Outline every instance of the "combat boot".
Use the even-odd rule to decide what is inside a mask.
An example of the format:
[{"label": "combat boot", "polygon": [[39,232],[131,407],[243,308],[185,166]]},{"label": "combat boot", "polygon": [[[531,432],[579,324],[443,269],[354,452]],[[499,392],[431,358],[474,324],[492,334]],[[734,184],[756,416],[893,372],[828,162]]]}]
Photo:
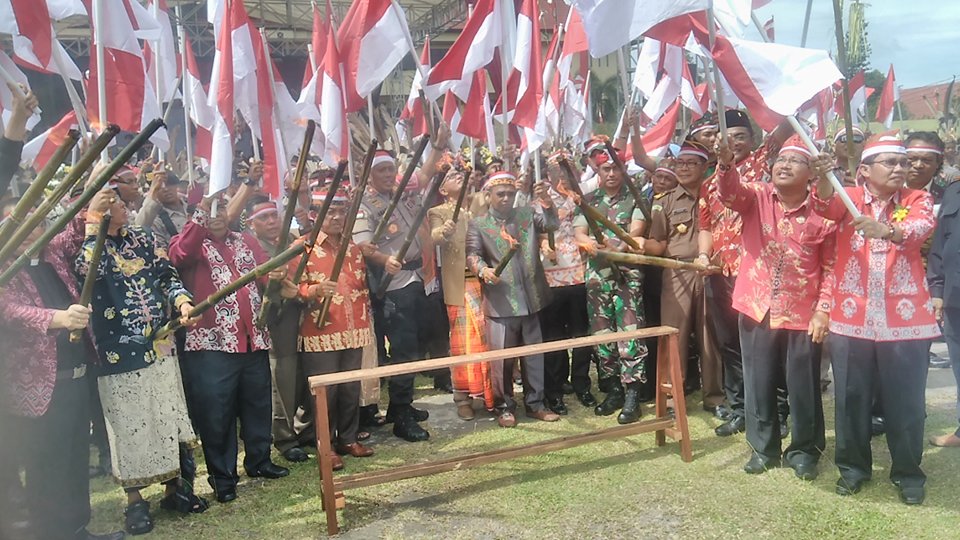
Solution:
[{"label": "combat boot", "polygon": [[609,389],[604,400],[595,407],[594,411],[597,416],[607,416],[612,414],[623,407],[624,403],[624,390],[619,380],[613,379],[606,384],[609,384]]},{"label": "combat boot", "polygon": [[617,419],[619,424],[628,424],[638,421],[641,415],[640,399],[641,383],[637,381],[627,384],[625,395],[623,402],[623,407]]}]

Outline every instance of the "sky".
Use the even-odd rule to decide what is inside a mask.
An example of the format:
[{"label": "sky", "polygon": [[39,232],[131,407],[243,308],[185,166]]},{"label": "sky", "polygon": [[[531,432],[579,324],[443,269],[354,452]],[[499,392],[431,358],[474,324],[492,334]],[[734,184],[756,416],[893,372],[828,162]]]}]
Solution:
[{"label": "sky", "polygon": [[[960,2],[953,0],[870,0],[865,10],[869,43],[872,49],[871,66],[885,74],[892,62],[898,86],[909,88],[949,81],[954,74],[960,76],[960,63],[955,61],[955,55],[960,45]],[[755,10],[762,24],[774,15],[776,42],[788,45],[800,45],[806,4],[806,0],[772,0],[770,4]],[[807,47],[836,50],[833,11],[833,0],[813,0]],[[759,38],[758,32],[754,29],[747,38]],[[844,16],[844,29],[848,23]]]}]

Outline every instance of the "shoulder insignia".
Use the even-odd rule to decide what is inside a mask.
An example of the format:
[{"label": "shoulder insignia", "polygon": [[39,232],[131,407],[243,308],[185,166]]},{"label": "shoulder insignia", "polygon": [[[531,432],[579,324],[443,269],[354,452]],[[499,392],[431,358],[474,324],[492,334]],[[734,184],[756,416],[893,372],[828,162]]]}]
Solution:
[{"label": "shoulder insignia", "polygon": [[662,192],[654,195],[654,199],[657,200],[658,200],[664,197],[667,193],[668,192]]}]

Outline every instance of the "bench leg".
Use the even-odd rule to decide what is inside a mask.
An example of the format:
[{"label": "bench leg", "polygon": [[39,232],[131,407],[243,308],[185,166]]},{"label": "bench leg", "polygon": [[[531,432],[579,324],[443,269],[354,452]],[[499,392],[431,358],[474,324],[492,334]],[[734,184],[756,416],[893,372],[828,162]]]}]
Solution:
[{"label": "bench leg", "polygon": [[330,453],[333,444],[330,438],[330,430],[327,400],[327,390],[326,386],[315,387],[315,426],[317,441],[317,451],[320,479],[322,509],[326,512],[327,532],[330,537],[339,533],[335,487],[332,461]]},{"label": "bench leg", "polygon": [[[676,434],[681,451],[681,457],[684,462],[692,462],[692,449],[689,432],[682,373],[679,361],[679,354],[678,335],[672,335],[659,337],[658,352],[658,364],[656,410],[658,418],[667,415],[667,394],[673,398],[674,413]],[[666,431],[659,429],[656,433],[656,442],[658,446],[665,445]]]}]

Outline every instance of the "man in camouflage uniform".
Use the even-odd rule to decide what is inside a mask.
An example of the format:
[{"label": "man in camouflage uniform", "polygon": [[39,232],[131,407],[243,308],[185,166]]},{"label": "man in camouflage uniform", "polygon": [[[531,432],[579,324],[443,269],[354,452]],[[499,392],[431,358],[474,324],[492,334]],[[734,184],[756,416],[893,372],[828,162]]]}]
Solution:
[{"label": "man in camouflage uniform", "polygon": [[[588,315],[591,335],[633,330],[644,325],[642,290],[642,271],[638,268],[619,265],[614,266],[600,258],[592,257],[587,262],[585,273]],[[613,344],[604,344],[596,346],[600,378],[607,381],[610,389],[605,399],[595,409],[595,414],[605,416],[622,408],[617,421],[622,424],[634,422],[640,418],[640,391],[645,379],[644,363],[648,353],[646,345],[639,339]],[[625,183],[626,179],[622,171],[615,166],[606,153],[597,155],[595,159],[598,166],[599,188],[585,198],[584,202],[605,215],[643,245],[644,217]],[[579,214],[574,222],[578,242],[594,254],[598,248],[619,251],[630,249],[609,231],[601,227],[604,237],[601,245],[592,234],[585,216]]]}]

